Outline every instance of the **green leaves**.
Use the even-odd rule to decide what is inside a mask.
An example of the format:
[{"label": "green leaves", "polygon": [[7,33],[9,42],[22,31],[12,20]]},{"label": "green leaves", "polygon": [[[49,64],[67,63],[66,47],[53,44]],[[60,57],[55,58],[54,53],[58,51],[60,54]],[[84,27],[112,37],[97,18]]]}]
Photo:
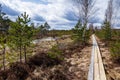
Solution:
[{"label": "green leaves", "polygon": [[39,35],[41,36],[39,37],[47,36],[50,28],[50,25],[46,22],[45,21],[44,25],[40,25],[37,29],[36,27],[38,34]]},{"label": "green leaves", "polygon": [[103,26],[104,38],[106,40],[110,40],[112,36],[112,32],[110,24],[107,20],[105,20]]},{"label": "green leaves", "polygon": [[81,23],[80,21],[80,19],[73,30],[74,33],[73,38],[75,42],[83,42],[83,38],[82,40],[83,37],[82,37],[84,29],[84,28]]},{"label": "green leaves", "polygon": [[21,56],[21,52],[25,51],[24,52],[26,57],[27,46],[28,47],[29,47],[33,38],[34,32],[34,28],[32,26],[28,26],[28,24],[30,21],[29,15],[25,14],[27,13],[25,11],[23,15],[22,13],[20,17],[19,15],[16,21],[17,22],[11,22],[10,26],[11,26],[9,30],[10,44],[11,42],[12,46],[15,46],[13,47],[19,49],[20,53]]},{"label": "green leaves", "polygon": [[45,30],[49,30],[50,29],[50,25],[46,22],[45,21],[44,28]]},{"label": "green leaves", "polygon": [[116,42],[112,44],[111,45],[110,52],[111,50],[111,55],[113,59],[118,60],[120,59],[120,42],[116,41],[118,42]]},{"label": "green leaves", "polygon": [[8,33],[9,25],[10,19],[9,21],[8,17],[4,16],[7,15],[3,12],[2,11],[2,7],[0,3],[0,47],[2,50],[3,55],[2,53],[3,61],[3,67],[5,71],[5,58],[6,50],[6,46],[8,38]]},{"label": "green leaves", "polygon": [[120,31],[116,29],[111,29],[110,24],[106,19],[105,19],[102,30],[96,31],[96,35],[102,40],[104,41],[106,46],[109,48],[111,56],[114,61],[118,61],[119,63],[120,59]]},{"label": "green leaves", "polygon": [[55,59],[59,59],[62,60],[63,59],[62,52],[59,48],[58,44],[57,46],[56,44],[55,47],[54,45],[48,53],[48,56],[51,58]]},{"label": "green leaves", "polygon": [[19,24],[24,25],[24,26],[30,22],[29,14],[28,16],[25,11],[23,15],[22,13],[21,16],[18,16],[17,21]]},{"label": "green leaves", "polygon": [[[30,19],[26,13],[26,11],[23,15],[22,13],[20,17],[19,15],[16,21],[17,22],[11,22],[10,26],[11,24],[11,28],[9,29],[9,33],[13,42],[17,43],[19,44],[15,44],[18,45],[20,44],[18,43],[22,43],[25,44],[29,42],[29,44],[31,40],[33,35],[33,31],[31,26],[28,26],[28,24],[30,21]],[[18,41],[20,41],[20,40],[21,38],[21,42]]]}]

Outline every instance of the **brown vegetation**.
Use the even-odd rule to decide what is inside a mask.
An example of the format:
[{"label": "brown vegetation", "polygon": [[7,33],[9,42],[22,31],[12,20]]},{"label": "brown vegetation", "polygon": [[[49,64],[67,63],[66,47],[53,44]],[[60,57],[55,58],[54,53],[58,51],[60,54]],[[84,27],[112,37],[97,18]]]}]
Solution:
[{"label": "brown vegetation", "polygon": [[113,59],[113,55],[112,57],[111,54],[109,47],[105,45],[106,43],[97,38],[100,48],[101,54],[102,52],[103,63],[106,71],[107,79],[108,80],[119,80],[120,78],[120,66],[119,68],[120,65],[118,61],[118,60]]},{"label": "brown vegetation", "polygon": [[[39,51],[31,57],[30,57],[26,63],[15,62],[15,63],[10,64],[10,67],[4,71],[0,71],[0,80],[32,80],[41,80],[45,79],[50,80],[74,80],[72,79],[79,80],[77,79],[85,80],[87,77],[87,75],[89,64],[90,55],[84,53],[89,53],[84,50],[86,50],[85,48],[81,53],[81,51],[85,46],[80,45],[76,44],[70,43],[69,39],[66,39],[66,41],[62,40],[59,43],[57,47],[58,47],[57,52],[60,50],[63,53],[59,56],[63,56],[65,58],[61,59],[57,57],[55,58],[51,58],[48,54],[49,51]],[[90,54],[91,50],[91,46],[89,46],[89,52]],[[52,47],[50,50],[51,51]],[[63,44],[64,42],[64,46]],[[61,46],[62,44],[62,48]],[[55,49],[56,51],[56,48]]]}]

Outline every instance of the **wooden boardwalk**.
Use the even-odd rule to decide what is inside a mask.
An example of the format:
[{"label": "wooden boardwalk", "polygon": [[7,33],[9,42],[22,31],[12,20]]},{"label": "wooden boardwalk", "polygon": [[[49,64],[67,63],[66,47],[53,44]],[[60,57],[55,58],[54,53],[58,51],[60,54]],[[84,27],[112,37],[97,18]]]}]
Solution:
[{"label": "wooden boardwalk", "polygon": [[106,80],[106,77],[104,67],[102,61],[101,55],[97,42],[95,38],[95,37],[94,33],[92,36],[93,44],[92,50],[91,61],[88,74],[88,80]]}]

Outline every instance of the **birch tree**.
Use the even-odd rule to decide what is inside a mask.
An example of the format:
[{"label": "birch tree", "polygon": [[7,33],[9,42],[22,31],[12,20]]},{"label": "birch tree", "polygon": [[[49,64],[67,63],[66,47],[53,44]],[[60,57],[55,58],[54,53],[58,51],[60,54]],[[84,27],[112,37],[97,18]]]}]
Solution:
[{"label": "birch tree", "polygon": [[112,36],[112,31],[113,23],[114,19],[113,21],[114,13],[114,4],[113,0],[109,0],[108,3],[108,4],[105,15],[105,20],[103,25],[104,29],[103,27],[104,31],[104,38],[107,40],[111,40]]},{"label": "birch tree", "polygon": [[86,42],[86,31],[87,25],[91,16],[94,15],[95,10],[94,6],[95,4],[95,0],[73,0],[73,1],[75,4],[77,8],[79,13],[78,12],[79,19],[81,22],[84,28],[82,38],[83,38],[83,42]]}]

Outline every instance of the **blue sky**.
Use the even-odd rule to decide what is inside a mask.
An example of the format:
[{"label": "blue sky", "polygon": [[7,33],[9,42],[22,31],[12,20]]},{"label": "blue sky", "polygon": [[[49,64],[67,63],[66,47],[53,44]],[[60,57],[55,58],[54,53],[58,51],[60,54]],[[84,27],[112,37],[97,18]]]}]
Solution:
[{"label": "blue sky", "polygon": [[[2,3],[3,11],[8,15],[11,20],[16,21],[14,20],[18,17],[17,16],[24,12],[27,12],[31,18],[32,21],[31,22],[42,24],[47,21],[51,27],[53,30],[53,28],[56,29],[69,29],[73,28],[76,23],[77,23],[77,19],[78,19],[76,15],[76,9],[74,9],[74,6],[72,2],[70,1],[72,0],[0,0],[1,5]],[[101,24],[104,19],[105,9],[107,8],[107,4],[108,0],[96,0],[96,4],[95,7],[100,10],[98,11],[97,11],[93,17],[92,16],[90,22],[93,23],[95,24],[93,25],[99,25],[97,26],[101,25]]]}]

